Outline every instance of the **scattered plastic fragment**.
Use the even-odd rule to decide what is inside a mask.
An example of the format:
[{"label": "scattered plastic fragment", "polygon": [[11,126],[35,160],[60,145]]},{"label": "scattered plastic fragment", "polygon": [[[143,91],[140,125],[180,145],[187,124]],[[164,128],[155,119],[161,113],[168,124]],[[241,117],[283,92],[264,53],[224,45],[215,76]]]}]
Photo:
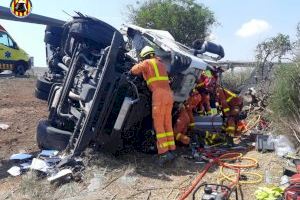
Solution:
[{"label": "scattered plastic fragment", "polygon": [[52,165],[56,164],[61,161],[61,158],[57,157],[51,157],[46,159],[45,158],[45,162],[50,165]]},{"label": "scattered plastic fragment", "polygon": [[60,179],[62,179],[72,175],[72,170],[68,169],[64,169],[60,171],[47,179],[47,180],[51,182],[56,181]]},{"label": "scattered plastic fragment", "polygon": [[18,153],[20,154],[13,154],[10,158],[10,160],[24,160],[32,158],[32,155],[23,153]]},{"label": "scattered plastic fragment", "polygon": [[41,150],[43,151],[39,154],[40,156],[49,157],[58,156],[56,155],[60,152],[56,150]]},{"label": "scattered plastic fragment", "polygon": [[47,172],[49,170],[50,166],[45,161],[40,159],[34,158],[32,161],[30,168],[36,170],[44,172]]},{"label": "scattered plastic fragment", "polygon": [[296,152],[295,148],[293,144],[286,136],[282,135],[277,135],[279,136],[273,136],[272,142],[273,140],[275,147],[275,152],[277,156],[282,157],[286,156],[286,155],[295,153]]},{"label": "scattered plastic fragment", "polygon": [[11,175],[13,176],[17,176],[21,175],[21,168],[16,166],[11,167],[7,172]]},{"label": "scattered plastic fragment", "polygon": [[26,162],[28,163],[24,163],[20,164],[22,170],[26,170],[30,168],[31,164],[31,162]]},{"label": "scattered plastic fragment", "polygon": [[0,124],[0,129],[5,130],[7,130],[9,127],[9,125],[1,123]]}]

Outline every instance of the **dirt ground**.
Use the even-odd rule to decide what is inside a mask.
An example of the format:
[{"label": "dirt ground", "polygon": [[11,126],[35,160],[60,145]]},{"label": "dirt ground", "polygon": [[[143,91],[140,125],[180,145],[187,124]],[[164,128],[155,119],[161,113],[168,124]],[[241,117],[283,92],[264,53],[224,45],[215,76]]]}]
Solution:
[{"label": "dirt ground", "polygon": [[[10,126],[7,130],[0,130],[0,199],[67,199],[69,200],[92,199],[178,199],[181,193],[191,182],[198,173],[204,168],[204,164],[197,164],[194,160],[190,160],[180,156],[171,164],[163,168],[156,166],[153,155],[147,155],[139,153],[129,153],[117,158],[101,153],[90,155],[85,158],[86,168],[82,173],[82,181],[78,182],[73,181],[63,185],[52,185],[44,179],[32,172],[28,172],[21,176],[17,177],[10,177],[6,171],[13,165],[8,160],[11,154],[21,152],[32,153],[38,151],[35,140],[35,131],[38,120],[47,117],[47,103],[35,98],[33,94],[35,82],[34,78],[0,78],[0,123],[4,123]],[[255,151],[250,151],[245,155],[257,159],[259,164],[258,168],[248,171],[260,173],[263,177],[266,170],[274,171],[272,181],[277,184],[282,172],[283,161],[277,158],[274,153],[270,153],[262,154]],[[255,200],[254,191],[261,186],[265,186],[264,176],[261,183],[253,184],[246,184],[241,186],[243,191],[245,200]],[[219,168],[215,167],[207,174],[203,180],[212,183],[217,183],[219,175]]]}]

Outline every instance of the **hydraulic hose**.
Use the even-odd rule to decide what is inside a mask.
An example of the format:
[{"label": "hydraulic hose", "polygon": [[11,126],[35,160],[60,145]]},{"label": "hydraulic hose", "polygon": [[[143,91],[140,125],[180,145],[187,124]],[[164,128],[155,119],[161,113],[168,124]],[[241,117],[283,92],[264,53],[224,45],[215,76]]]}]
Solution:
[{"label": "hydraulic hose", "polygon": [[254,168],[258,166],[258,161],[256,159],[248,157],[242,157],[238,159],[243,160],[247,160],[253,162],[249,164],[236,164],[224,163],[224,161],[221,165],[228,168]]},{"label": "hydraulic hose", "polygon": [[[240,178],[241,174],[240,170],[244,168],[254,168],[258,166],[258,162],[256,159],[247,157],[242,157],[242,153],[234,152],[229,152],[231,153],[226,153],[222,155],[217,158],[210,158],[212,159],[198,175],[192,182],[188,188],[183,192],[179,199],[179,200],[183,200],[187,198],[190,194],[197,186],[202,179],[210,168],[215,164],[216,164],[220,165],[221,169],[220,168],[221,175],[224,177],[220,180],[228,180],[232,182],[231,186],[237,186],[240,184],[253,184],[260,183],[262,180],[262,175],[258,174],[259,173],[247,172],[243,172],[243,174],[253,175],[257,177],[258,177],[258,179],[254,181],[239,181],[239,176]],[[233,161],[236,160],[247,160],[252,162],[249,164],[232,164],[224,162],[225,161]],[[224,167],[227,168],[234,170],[238,173],[235,174],[229,175],[224,174],[223,169]],[[233,176],[237,177],[236,179],[232,178]]]},{"label": "hydraulic hose", "polygon": [[187,190],[185,190],[183,194],[180,196],[179,200],[183,200],[186,199],[195,188],[205,175],[210,168],[216,163],[217,159],[214,160],[206,165],[203,171],[196,177]]}]

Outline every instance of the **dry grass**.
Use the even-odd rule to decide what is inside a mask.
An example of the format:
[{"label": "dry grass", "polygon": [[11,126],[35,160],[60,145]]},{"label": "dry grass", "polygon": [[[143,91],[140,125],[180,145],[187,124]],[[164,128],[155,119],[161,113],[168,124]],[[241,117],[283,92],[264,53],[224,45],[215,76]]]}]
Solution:
[{"label": "dry grass", "polygon": [[[148,155],[135,153],[118,158],[114,158],[100,153],[91,160],[87,160],[87,167],[83,174],[83,179],[80,183],[75,182],[71,182],[60,186],[52,185],[44,179],[39,178],[36,174],[30,172],[23,176],[20,185],[14,193],[6,199],[40,199],[44,200],[61,199],[73,200],[88,199],[149,199],[177,199],[183,190],[192,182],[194,178],[204,166],[203,164],[196,164],[194,161],[186,159],[180,156],[173,164],[163,168],[157,167],[153,161],[152,155]],[[271,168],[278,169],[273,172],[274,180],[274,184],[278,184],[279,177],[282,177],[282,167],[284,163],[273,153],[268,153],[262,154],[255,151],[250,151],[245,155],[259,160],[259,167],[255,169],[250,169],[249,171],[258,173],[264,175],[265,171]],[[255,184],[242,185],[243,192],[246,200],[254,200],[254,191],[259,187],[267,185],[263,182]],[[219,168],[215,167],[207,173],[202,182],[206,181],[210,183],[216,183],[219,177]],[[91,183],[96,185],[91,190]]]},{"label": "dry grass", "polygon": [[251,72],[254,70],[251,68],[240,68],[242,69],[237,69],[233,71],[229,70],[222,75],[222,85],[226,88],[237,93],[240,93],[242,88],[246,81],[247,80],[250,78]]}]

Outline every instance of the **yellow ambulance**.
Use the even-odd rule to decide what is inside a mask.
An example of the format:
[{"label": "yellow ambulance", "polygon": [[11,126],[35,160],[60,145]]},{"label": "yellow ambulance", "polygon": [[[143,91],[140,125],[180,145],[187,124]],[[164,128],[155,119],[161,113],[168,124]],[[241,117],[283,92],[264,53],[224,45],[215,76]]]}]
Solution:
[{"label": "yellow ambulance", "polygon": [[5,70],[10,70],[16,75],[24,75],[26,71],[27,70],[31,68],[33,64],[33,58],[28,55],[24,50],[20,48],[17,44],[4,28],[0,25],[0,73],[4,71]]}]

